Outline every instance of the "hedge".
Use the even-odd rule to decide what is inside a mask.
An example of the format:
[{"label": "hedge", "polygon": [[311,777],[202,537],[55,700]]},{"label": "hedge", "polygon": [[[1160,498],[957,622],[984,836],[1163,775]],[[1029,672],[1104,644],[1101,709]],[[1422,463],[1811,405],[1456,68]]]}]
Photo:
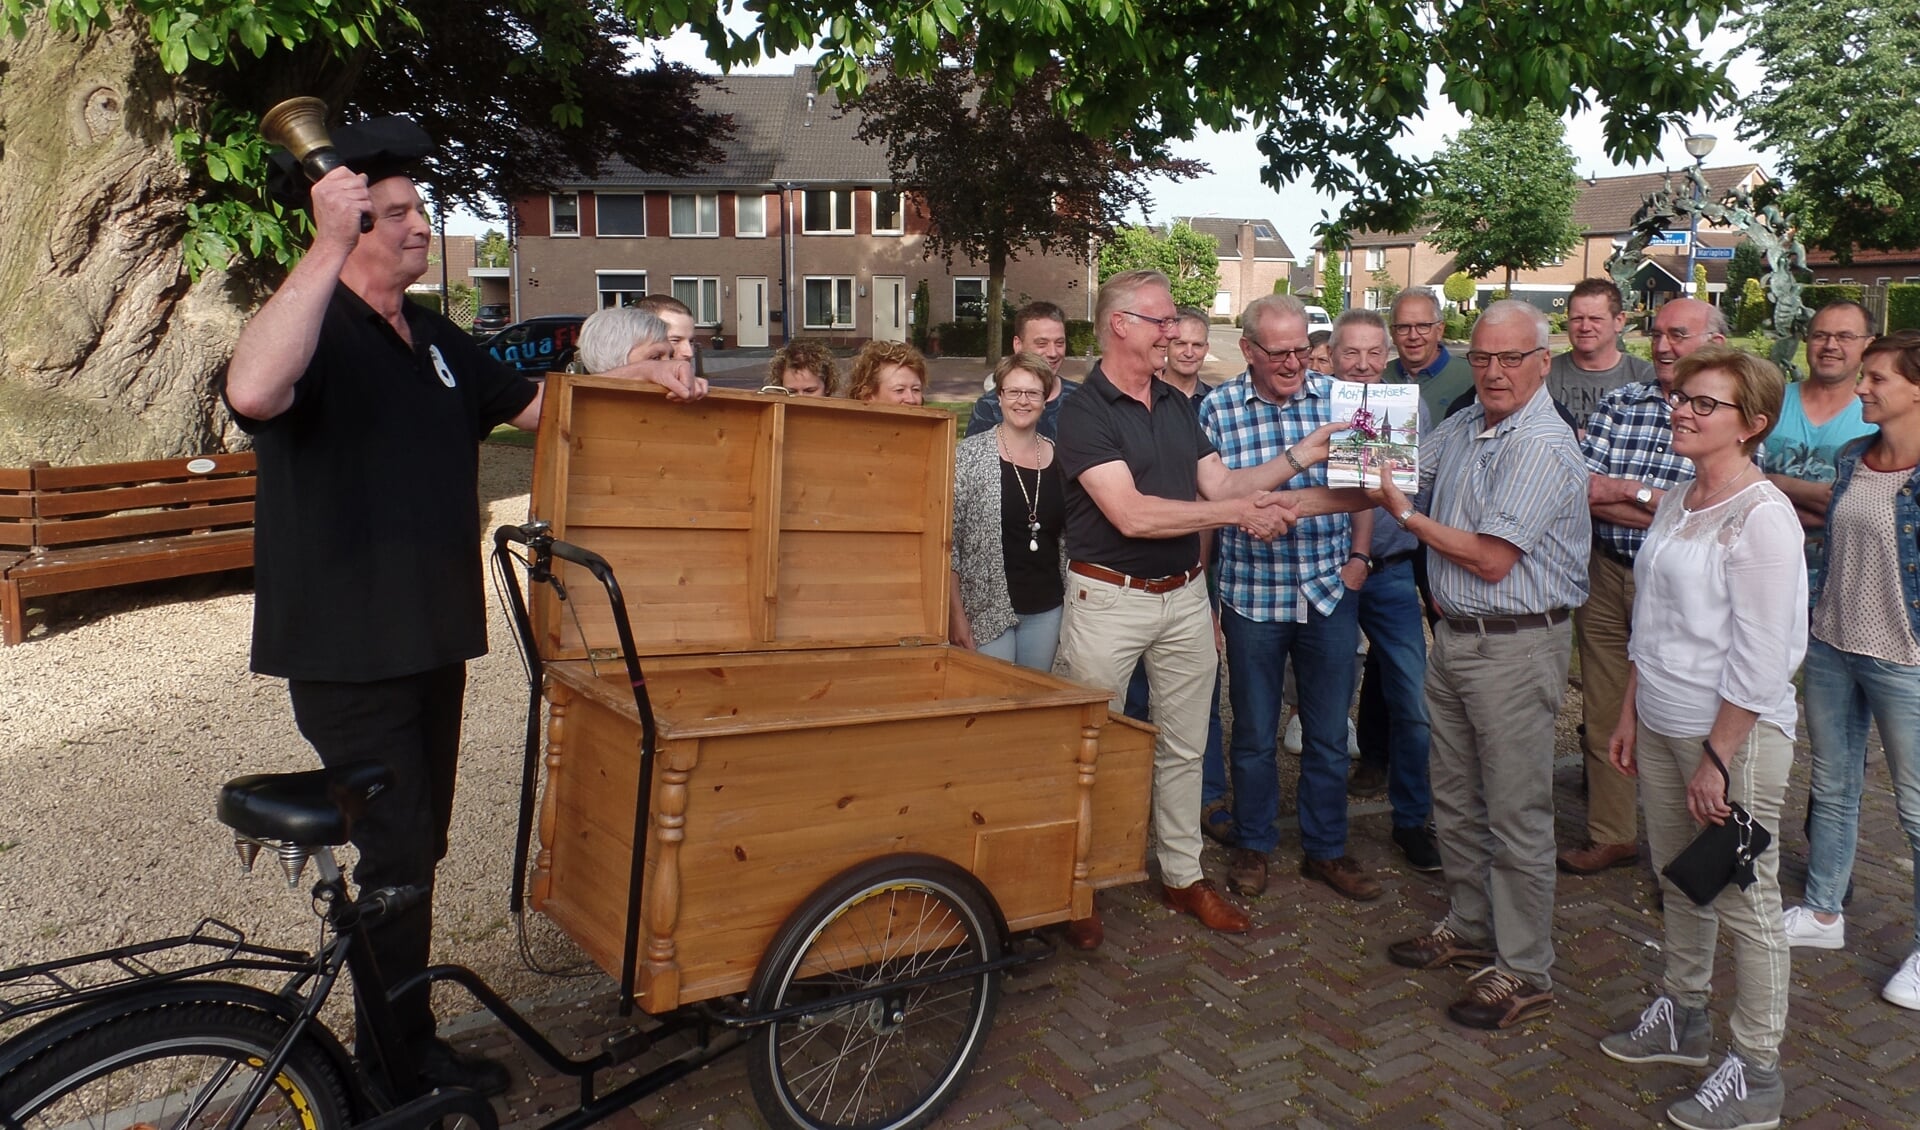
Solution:
[{"label": "hedge", "polygon": [[[940,323],[934,327],[941,354],[968,357],[986,355],[986,325],[984,321]],[[1094,324],[1090,321],[1070,320],[1067,324],[1067,350],[1069,356],[1090,356],[1095,348]],[[1011,352],[1013,333],[1010,317],[1002,325],[1002,355]]]},{"label": "hedge", "polygon": [[1920,284],[1908,283],[1894,283],[1887,286],[1886,319],[1885,331],[1890,332],[1905,329],[1920,329]]},{"label": "hedge", "polygon": [[1802,287],[1801,298],[1804,307],[1810,314],[1816,312],[1829,303],[1840,300],[1846,300],[1858,303],[1862,301],[1864,296],[1864,287],[1858,284],[1807,284]]}]

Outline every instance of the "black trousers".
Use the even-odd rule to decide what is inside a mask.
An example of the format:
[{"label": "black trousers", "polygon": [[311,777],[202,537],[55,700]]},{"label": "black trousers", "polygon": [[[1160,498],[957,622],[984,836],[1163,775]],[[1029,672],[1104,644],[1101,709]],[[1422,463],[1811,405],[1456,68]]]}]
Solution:
[{"label": "black trousers", "polygon": [[[352,830],[352,842],[360,853],[353,877],[359,890],[406,885],[432,887],[436,865],[447,852],[466,677],[464,662],[409,676],[367,683],[290,681],[289,690],[297,726],[328,767],[363,760],[378,760],[391,768],[395,785],[372,803]],[[425,968],[429,961],[433,911],[430,898],[371,932],[368,938],[384,978],[390,985]],[[428,993],[424,987],[394,1002],[394,1013],[407,1044],[415,1047],[435,1034]]]}]

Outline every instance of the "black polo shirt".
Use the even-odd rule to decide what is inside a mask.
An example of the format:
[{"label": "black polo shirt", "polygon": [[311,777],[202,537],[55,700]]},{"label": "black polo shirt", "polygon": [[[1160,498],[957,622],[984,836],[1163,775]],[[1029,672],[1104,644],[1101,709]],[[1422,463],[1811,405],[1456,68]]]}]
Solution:
[{"label": "black polo shirt", "polygon": [[1153,578],[1186,571],[1200,560],[1200,534],[1192,533],[1171,538],[1134,538],[1123,535],[1105,516],[1078,480],[1083,471],[1118,460],[1126,464],[1140,493],[1186,502],[1198,499],[1197,472],[1199,460],[1216,451],[1199,424],[1193,401],[1157,377],[1150,384],[1152,411],[1114,386],[1097,363],[1078,392],[1061,404],[1057,456],[1067,478],[1065,539],[1068,558],[1096,564],[1136,577]]},{"label": "black polo shirt", "polygon": [[312,361],[295,386],[292,407],[269,421],[235,418],[254,439],[257,460],[253,671],[292,679],[361,682],[411,675],[482,655],[486,650],[476,446],[493,428],[519,414],[534,397],[537,386],[500,365],[452,322],[410,301],[403,304],[413,346],[350,289],[340,284],[332,295]]}]

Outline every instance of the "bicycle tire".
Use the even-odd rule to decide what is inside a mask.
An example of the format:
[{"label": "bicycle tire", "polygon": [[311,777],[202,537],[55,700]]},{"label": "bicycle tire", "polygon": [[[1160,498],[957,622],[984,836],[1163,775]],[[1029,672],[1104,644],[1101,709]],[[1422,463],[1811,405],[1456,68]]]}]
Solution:
[{"label": "bicycle tire", "polygon": [[[79,1130],[126,1130],[132,1126],[174,1130],[223,1126],[287,1028],[283,1019],[236,1003],[208,1002],[144,1005],[136,1001],[128,1009],[55,1041],[24,1060],[0,1082],[0,1121],[23,1130],[57,1127]],[[305,1041],[296,1046],[245,1125],[249,1130],[343,1130],[351,1124],[346,1087],[333,1062]]]},{"label": "bicycle tire", "polygon": [[[929,1124],[953,1097],[977,1057],[997,1004],[1000,974],[984,973],[936,983],[762,1026],[751,1039],[748,1075],[757,1103],[770,1125],[811,1130],[907,1130]],[[783,925],[763,959],[748,996],[752,1011],[763,1012],[995,959],[1002,953],[998,919],[974,877],[949,862],[930,856],[892,856],[855,866],[821,887]]]}]

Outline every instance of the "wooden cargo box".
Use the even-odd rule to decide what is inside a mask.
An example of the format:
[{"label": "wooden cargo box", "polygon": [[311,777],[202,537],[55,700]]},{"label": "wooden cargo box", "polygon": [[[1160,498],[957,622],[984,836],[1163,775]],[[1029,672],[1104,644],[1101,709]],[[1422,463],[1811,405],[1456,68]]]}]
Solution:
[{"label": "wooden cargo box", "polygon": [[[1109,714],[1106,693],[946,645],[954,422],[946,412],[720,391],[693,405],[671,404],[653,385],[553,373],[536,458],[533,513],[554,523],[555,536],[606,556],[622,586],[658,728],[637,975],[640,1005],[650,1013],[745,989],[779,925],[824,881],[862,860],[904,851],[940,855],[977,875],[1015,931],[1088,914],[1094,888],[1143,879],[1153,731]],[[532,605],[551,711],[531,899],[612,975],[620,974],[642,732],[602,588],[583,570],[562,564],[569,604],[542,588]]]}]

